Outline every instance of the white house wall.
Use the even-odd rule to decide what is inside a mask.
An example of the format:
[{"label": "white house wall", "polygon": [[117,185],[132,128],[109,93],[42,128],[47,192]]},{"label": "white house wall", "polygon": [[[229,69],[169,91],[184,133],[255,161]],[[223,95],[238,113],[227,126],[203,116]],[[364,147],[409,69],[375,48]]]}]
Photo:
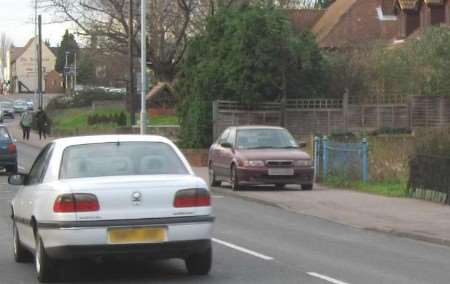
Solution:
[{"label": "white house wall", "polygon": [[[17,76],[16,91],[18,91],[19,81],[23,83],[26,86],[32,91],[37,90],[37,81],[36,54],[36,39],[30,46],[16,61],[14,65],[11,70],[13,75]],[[54,70],[55,65],[56,61],[56,57],[50,49],[44,44],[42,46],[42,56],[43,74],[42,81],[43,91],[45,91],[45,78],[48,73]]]}]

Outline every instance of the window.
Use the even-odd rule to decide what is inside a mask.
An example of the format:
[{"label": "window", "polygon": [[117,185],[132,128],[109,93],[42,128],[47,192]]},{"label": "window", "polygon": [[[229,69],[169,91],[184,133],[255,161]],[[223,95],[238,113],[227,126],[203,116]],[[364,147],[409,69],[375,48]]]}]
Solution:
[{"label": "window", "polygon": [[233,147],[235,144],[236,131],[233,129],[234,130],[230,130],[229,134],[226,140],[226,142],[231,144]]},{"label": "window", "polygon": [[226,142],[230,132],[230,129],[229,128],[225,130],[222,134],[218,140],[218,142],[216,143],[221,144],[225,142]]},{"label": "window", "polygon": [[64,151],[60,175],[60,179],[86,178],[93,177],[120,176],[141,175],[167,175],[188,174],[188,171],[179,157],[170,145],[164,143],[154,142],[123,142],[119,143],[105,143],[78,145],[69,147]]},{"label": "window", "polygon": [[26,185],[32,185],[36,184],[41,183],[47,169],[49,160],[51,156],[53,149],[53,144],[49,144],[43,149],[36,159],[30,171]]},{"label": "window", "polygon": [[266,129],[262,128],[260,129],[251,129],[239,130],[237,133],[237,148],[242,149],[259,149],[270,148],[297,148],[298,146],[295,140],[292,136],[287,130],[283,129]]},{"label": "window", "polygon": [[11,141],[11,139],[8,132],[5,127],[4,129],[3,127],[1,128],[0,129],[0,143],[10,143]]}]

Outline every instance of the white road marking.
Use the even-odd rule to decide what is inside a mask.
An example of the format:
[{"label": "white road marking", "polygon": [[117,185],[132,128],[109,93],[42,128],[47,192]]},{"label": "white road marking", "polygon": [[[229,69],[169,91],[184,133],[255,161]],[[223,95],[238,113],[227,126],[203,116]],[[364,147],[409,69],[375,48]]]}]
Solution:
[{"label": "white road marking", "polygon": [[218,195],[214,195],[211,197],[218,199],[224,198],[224,196]]},{"label": "white road marking", "polygon": [[345,282],[332,278],[328,276],[313,272],[308,272],[307,274],[313,277],[321,279],[329,282],[335,284],[350,284],[346,282]]},{"label": "white road marking", "polygon": [[21,170],[25,170],[25,168],[21,166],[18,166],[18,169]]},{"label": "white road marking", "polygon": [[269,256],[264,255],[248,249],[235,245],[221,240],[213,238],[213,242],[217,243],[222,245],[248,254],[264,260],[274,260],[274,258]]}]

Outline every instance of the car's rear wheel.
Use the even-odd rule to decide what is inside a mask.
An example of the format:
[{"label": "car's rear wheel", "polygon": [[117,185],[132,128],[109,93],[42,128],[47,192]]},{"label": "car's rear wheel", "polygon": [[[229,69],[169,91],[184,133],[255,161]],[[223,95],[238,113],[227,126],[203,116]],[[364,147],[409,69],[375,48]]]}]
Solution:
[{"label": "car's rear wheel", "polygon": [[14,174],[16,174],[18,171],[18,166],[16,165],[14,166],[9,166],[5,167],[7,173]]},{"label": "car's rear wheel", "polygon": [[233,165],[232,164],[231,171],[231,186],[233,191],[239,191],[241,188],[239,178],[237,174],[237,170],[235,166]]},{"label": "car's rear wheel", "polygon": [[42,240],[38,234],[36,236],[35,265],[37,276],[38,280],[43,283],[53,282],[56,278],[55,263],[47,254],[44,247]]},{"label": "car's rear wheel", "polygon": [[210,247],[205,251],[201,253],[197,253],[190,256],[186,259],[185,260],[186,267],[190,275],[206,275],[210,272],[212,264],[212,248]]},{"label": "car's rear wheel", "polygon": [[302,184],[301,186],[302,190],[306,191],[310,191],[313,190],[313,184]]},{"label": "car's rear wheel", "polygon": [[211,164],[209,166],[209,180],[210,186],[215,186],[213,187],[219,186],[221,185],[221,181],[218,181],[216,178],[216,176],[213,168]]},{"label": "car's rear wheel", "polygon": [[15,222],[13,222],[13,248],[14,258],[16,262],[20,263],[29,262],[32,258],[30,253],[21,243],[19,234],[17,226]]}]

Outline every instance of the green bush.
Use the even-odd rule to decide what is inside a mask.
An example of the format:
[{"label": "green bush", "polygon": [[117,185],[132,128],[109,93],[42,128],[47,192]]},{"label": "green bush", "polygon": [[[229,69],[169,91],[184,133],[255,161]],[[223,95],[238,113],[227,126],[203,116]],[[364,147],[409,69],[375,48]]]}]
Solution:
[{"label": "green bush", "polygon": [[426,155],[440,157],[450,157],[450,129],[422,129],[415,132],[417,138],[415,154],[422,155]]}]

